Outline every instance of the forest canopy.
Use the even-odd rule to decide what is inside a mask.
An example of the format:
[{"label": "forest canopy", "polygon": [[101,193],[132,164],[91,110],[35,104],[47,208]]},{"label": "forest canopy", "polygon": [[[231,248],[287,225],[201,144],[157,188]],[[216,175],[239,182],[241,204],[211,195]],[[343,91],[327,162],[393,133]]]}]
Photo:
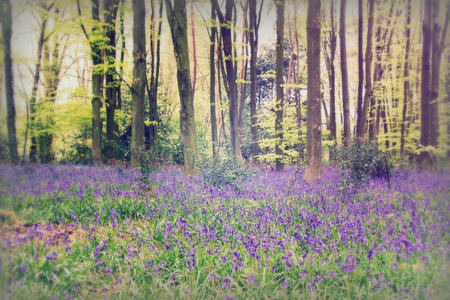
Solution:
[{"label": "forest canopy", "polygon": [[[334,145],[350,145],[355,138],[371,143],[399,164],[415,163],[425,169],[435,169],[448,158],[450,151],[448,44],[448,7],[444,1],[381,1],[323,1],[315,18],[320,28],[316,34],[308,35],[307,13],[310,8],[307,1],[163,1],[152,0],[144,3],[123,0],[61,1],[42,0],[18,1],[2,0],[1,85],[1,160],[8,161],[95,163],[121,161],[136,164],[146,157],[147,161],[182,164],[192,165],[219,157],[231,157],[239,164],[244,161],[277,166],[307,164],[310,160],[312,138],[308,133],[308,121],[315,122],[318,157],[334,162]],[[317,57],[315,70],[308,56],[308,44],[314,41]],[[313,96],[310,84],[317,85],[317,96]]]}]

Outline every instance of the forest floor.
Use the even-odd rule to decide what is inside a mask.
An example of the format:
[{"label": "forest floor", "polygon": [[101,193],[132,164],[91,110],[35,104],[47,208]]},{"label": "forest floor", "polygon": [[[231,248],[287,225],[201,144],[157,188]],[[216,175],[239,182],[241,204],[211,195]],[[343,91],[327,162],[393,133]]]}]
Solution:
[{"label": "forest floor", "polygon": [[441,171],[424,173],[408,170],[395,170],[389,188],[384,179],[373,179],[355,184],[343,180],[342,173],[334,169],[324,168],[322,180],[312,185],[303,180],[304,168],[287,168],[283,173],[253,168],[253,176],[224,185],[213,184],[201,176],[185,177],[179,168],[167,166],[145,178],[134,169],[105,166],[46,165],[2,166],[0,171],[0,293],[4,299],[32,299],[137,298],[147,299],[206,298],[242,299],[247,298],[288,299],[297,298],[408,299],[447,299],[450,294],[450,172]]}]

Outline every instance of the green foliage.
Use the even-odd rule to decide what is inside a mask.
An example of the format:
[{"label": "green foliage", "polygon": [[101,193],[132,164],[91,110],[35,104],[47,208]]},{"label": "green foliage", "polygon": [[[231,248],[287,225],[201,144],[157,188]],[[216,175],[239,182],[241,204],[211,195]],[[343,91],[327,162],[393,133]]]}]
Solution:
[{"label": "green foliage", "polygon": [[218,158],[212,161],[207,160],[199,164],[199,170],[201,175],[207,184],[217,187],[221,187],[230,186],[236,190],[241,190],[243,187],[243,182],[247,179],[254,177],[256,174],[255,170],[248,167],[244,165],[240,165],[236,164],[232,158],[232,154],[230,153],[222,158]]},{"label": "green foliage", "polygon": [[[342,173],[341,178],[344,182],[350,185],[366,182],[370,178],[386,178],[388,174],[388,168],[390,173],[392,173],[393,165],[392,161],[386,158],[384,153],[380,151],[369,142],[364,142],[358,139],[355,139],[350,147],[346,147],[342,145],[336,145],[335,156]],[[388,166],[386,166],[386,159],[388,162]]]},{"label": "green foliage", "polygon": [[[60,157],[59,162],[62,163],[80,164],[84,165],[92,163],[92,150],[89,142],[91,138],[91,133],[90,128],[84,127],[81,132],[72,134],[69,138],[63,138],[63,148],[59,149],[59,153]],[[66,143],[67,139],[73,141],[72,143]]]},{"label": "green foliage", "polygon": [[8,142],[8,138],[6,134],[0,133],[0,163],[4,163],[9,162],[9,153]]},{"label": "green foliage", "polygon": [[[299,144],[306,145],[306,123],[302,121],[302,132],[301,141],[299,141],[299,133],[297,120],[295,103],[286,103],[284,108],[285,114],[283,121],[283,138],[282,147],[284,151],[283,163],[292,165],[297,163],[299,159],[299,154],[298,150]],[[259,144],[261,151],[259,158],[260,161],[270,164],[274,164],[276,159],[275,148],[276,141],[274,123],[275,125],[275,112],[269,108],[275,104],[271,103],[264,109],[268,110],[263,114],[259,115],[260,125],[261,130]]]}]

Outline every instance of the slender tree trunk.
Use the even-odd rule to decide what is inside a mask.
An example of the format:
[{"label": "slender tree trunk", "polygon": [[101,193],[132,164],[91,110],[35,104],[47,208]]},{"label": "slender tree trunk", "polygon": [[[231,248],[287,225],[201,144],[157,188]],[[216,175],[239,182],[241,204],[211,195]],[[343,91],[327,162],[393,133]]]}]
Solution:
[{"label": "slender tree trunk", "polygon": [[321,120],[320,85],[320,39],[321,27],[320,14],[321,4],[320,0],[308,0],[307,30],[307,70],[308,79],[307,86],[308,90],[307,97],[307,154],[308,164],[305,171],[305,175],[304,179],[308,182],[313,182],[321,178],[322,163],[321,162],[322,156],[321,137],[322,139]]},{"label": "slender tree trunk", "polygon": [[104,0],[103,4],[105,17],[104,34],[106,39],[105,62],[107,65],[107,70],[105,76],[105,101],[107,105],[106,108],[106,136],[107,140],[106,149],[106,154],[107,158],[115,158],[115,152],[114,145],[116,140],[117,126],[114,119],[117,99],[116,76],[115,64],[116,62],[116,29],[115,31],[116,23],[116,19],[119,0]]},{"label": "slender tree trunk", "polygon": [[[441,26],[439,21],[440,5],[438,0],[433,1],[432,14],[432,47],[431,70],[431,87],[430,112],[431,116],[430,135],[430,144],[437,150],[439,146],[439,98],[438,100],[439,92],[440,68],[442,52],[445,46],[446,35],[450,11],[450,5],[448,3],[441,40],[440,37]],[[437,155],[433,155],[432,158],[433,169],[438,169],[438,162]]]},{"label": "slender tree trunk", "polygon": [[[35,67],[35,71],[33,81],[32,91],[30,99],[30,125],[31,129],[30,134],[30,143],[31,141],[29,156],[30,161],[34,163],[37,161],[37,154],[38,146],[37,142],[36,121],[36,111],[37,97],[38,87],[40,79],[42,62],[42,52],[45,39],[45,33],[48,17],[47,13],[46,15],[42,16],[40,29],[41,29],[38,41],[37,52],[37,57]],[[50,11],[51,7],[47,10]],[[47,9],[44,6],[43,9]]]},{"label": "slender tree trunk", "polygon": [[[239,94],[240,92],[239,101],[238,115],[239,120],[238,123],[240,136],[242,137],[243,122],[243,118],[244,104],[246,93],[246,85],[245,81],[247,80],[248,58],[246,58],[241,61],[240,85]],[[241,55],[247,57],[248,57],[248,38],[247,33],[248,29],[247,20],[248,0],[242,3],[243,15],[243,30],[241,44]]]},{"label": "slender tree trunk", "polygon": [[284,103],[283,86],[282,88],[283,80],[283,71],[284,67],[283,63],[284,45],[284,14],[285,0],[275,0],[277,14],[277,33],[276,56],[276,94],[275,111],[276,115],[275,126],[275,132],[276,142],[275,146],[276,160],[276,171],[283,171],[284,165],[282,161],[284,153],[283,144],[283,121]]},{"label": "slender tree trunk", "polygon": [[124,73],[124,67],[123,69],[126,46],[126,42],[124,26],[125,2],[127,0],[121,0],[120,7],[119,17],[120,21],[119,30],[120,30],[121,42],[120,63],[119,72],[120,80],[118,81],[117,92],[117,109],[120,110],[122,109],[122,101],[121,84],[123,79]]},{"label": "slender tree trunk", "polygon": [[16,130],[16,114],[14,96],[14,87],[13,64],[11,52],[12,21],[12,8],[10,0],[2,0],[0,3],[0,15],[2,19],[1,23],[2,27],[3,47],[3,53],[5,76],[5,89],[6,95],[7,117],[8,140],[9,144],[10,160],[13,163],[18,163],[19,159]]},{"label": "slender tree trunk", "polygon": [[261,13],[264,0],[261,0],[259,15],[257,15],[257,0],[249,0],[249,25],[250,29],[249,33],[250,53],[251,51],[250,64],[250,79],[251,83],[250,92],[250,111],[251,125],[252,145],[251,143],[253,161],[257,162],[257,157],[259,153],[258,136],[258,127],[257,125],[258,121],[256,111],[257,84],[256,67],[257,60],[258,40],[258,36],[259,26],[261,18]]},{"label": "slender tree trunk", "polygon": [[[100,38],[101,37],[100,24],[100,17],[99,0],[91,0],[91,5],[92,19],[94,22],[91,33],[89,35],[83,23],[80,20],[80,25],[90,46],[93,63],[91,75],[92,79],[92,112],[93,116],[92,121],[92,153],[93,161],[96,165],[102,161],[101,145],[102,131],[102,123],[100,114],[101,102],[101,96],[102,73],[98,70],[99,66],[102,62],[102,51],[103,43]],[[77,6],[78,14],[81,20],[81,10],[80,1],[77,0]]]},{"label": "slender tree trunk", "polygon": [[46,116],[45,117],[41,111],[41,124],[48,129],[43,131],[38,134],[39,157],[42,163],[50,163],[55,157],[53,146],[53,137],[52,128],[55,123],[53,118],[55,101],[56,99],[59,82],[59,72],[60,74],[59,65],[59,37],[56,35],[53,43],[54,47],[50,60],[50,48],[49,41],[44,42],[44,83],[45,97],[44,101],[48,104],[45,111]]},{"label": "slender tree trunk", "polygon": [[[297,130],[298,146],[297,144],[298,155],[297,164],[299,165],[303,162],[304,158],[304,149],[303,145],[302,136],[303,135],[301,126],[302,124],[302,113],[301,108],[302,110],[301,97],[301,89],[296,87],[295,92],[296,118],[297,124]],[[294,27],[295,43],[297,60],[294,72],[295,82],[298,86],[302,81],[300,74],[300,53],[299,42],[298,37],[297,26],[298,2],[294,2]]]},{"label": "slender tree trunk", "polygon": [[376,131],[377,128],[376,125],[377,108],[378,106],[376,103],[376,96],[374,92],[374,88],[378,88],[378,84],[380,80],[379,74],[380,74],[379,68],[381,68],[380,62],[381,60],[381,54],[382,50],[381,41],[381,24],[382,16],[379,16],[378,25],[376,33],[376,62],[374,66],[373,78],[375,86],[372,86],[370,93],[370,102],[369,125],[369,141],[374,141],[375,137],[377,136]]},{"label": "slender tree trunk", "polygon": [[[147,141],[147,148],[151,149],[155,143],[158,135],[157,132],[159,119],[158,112],[158,92],[160,68],[161,37],[162,25],[163,1],[160,2],[159,11],[158,28],[156,32],[155,19],[155,5],[154,0],[152,0],[152,20],[150,28],[151,65],[150,72],[150,86],[147,86],[147,92],[149,99],[149,122],[150,120],[149,128],[146,139]],[[156,50],[155,47],[155,39],[156,41]]]},{"label": "slender tree trunk", "polygon": [[235,5],[234,0],[226,0],[225,15],[220,11],[220,7],[217,0],[211,0],[214,6],[218,15],[221,25],[221,32],[223,43],[223,48],[224,56],[227,58],[225,62],[226,75],[226,79],[229,91],[230,107],[229,111],[231,132],[231,137],[234,159],[237,164],[242,164],[241,143],[239,134],[238,119],[238,92],[236,80],[236,62],[229,58],[235,57],[233,49],[232,31],[229,24],[233,22],[233,12],[235,9]]},{"label": "slender tree trunk", "polygon": [[325,115],[326,125],[328,131],[329,129],[329,116],[328,112],[324,98],[324,91],[323,93],[324,88],[322,86],[321,96],[321,100]]},{"label": "slender tree trunk", "polygon": [[211,6],[211,19],[214,22],[211,28],[210,43],[210,62],[209,60],[210,66],[210,104],[211,124],[212,146],[214,161],[217,157],[218,141],[217,127],[216,106],[215,91],[216,93],[215,82],[216,78],[215,73],[215,51],[217,28],[215,23],[216,19],[216,14],[215,10],[213,6]]},{"label": "slender tree trunk", "polygon": [[[288,23],[289,33],[289,41],[291,49],[290,50],[289,66],[287,78],[287,84],[288,86],[291,82],[292,72],[294,60],[294,43],[295,41],[292,36],[291,22]],[[290,102],[290,88],[288,87],[286,88],[285,97],[285,102],[288,103]],[[288,19],[290,19],[290,15],[289,13]]]},{"label": "slender tree trunk", "polygon": [[165,0],[166,4],[167,19],[170,26],[172,39],[174,48],[174,53],[177,63],[177,72],[178,86],[181,105],[180,118],[180,129],[184,142],[184,171],[185,175],[197,174],[195,165],[197,154],[197,140],[194,105],[192,87],[190,75],[189,58],[187,32],[186,0],[175,0],[173,6],[170,0]]},{"label": "slender tree trunk", "polygon": [[408,119],[407,114],[410,89],[409,69],[410,67],[409,57],[410,47],[410,39],[411,31],[410,27],[411,23],[411,0],[408,0],[407,9],[406,31],[405,35],[406,39],[405,58],[404,70],[403,74],[404,86],[404,95],[402,112],[401,135],[400,146],[400,150],[401,156],[405,156],[405,146],[406,130]]},{"label": "slender tree trunk", "polygon": [[[387,136],[388,132],[389,132],[389,128],[388,124],[389,124],[387,112],[387,102],[386,104],[387,99],[383,98],[384,99],[380,99],[381,104],[380,109],[380,119],[384,120],[383,121],[383,127],[385,136]],[[385,142],[386,150],[388,150],[390,146],[390,143],[388,138],[387,137]],[[386,92],[387,91],[384,91],[384,95]]]},{"label": "slender tree trunk", "polygon": [[346,26],[345,22],[346,14],[346,0],[341,0],[340,17],[340,29],[339,33],[340,43],[340,49],[342,82],[342,91],[343,113],[343,122],[344,132],[343,136],[344,140],[344,145],[350,145],[351,141],[350,118],[350,108],[349,104],[350,100],[349,98],[348,83],[347,57],[346,44]]},{"label": "slender tree trunk", "polygon": [[[330,90],[330,139],[336,143],[337,134],[336,117],[335,97],[336,93],[335,80],[335,65],[336,43],[335,20],[334,18],[335,16],[334,0],[331,0],[330,13],[331,21],[330,44],[330,52],[331,50],[330,57]],[[334,151],[335,153],[335,145],[333,145],[330,150],[330,159],[334,160],[335,158]]]},{"label": "slender tree trunk", "polygon": [[[430,99],[430,145],[434,147],[437,150],[439,146],[439,101],[438,97],[439,93],[440,65],[440,61],[441,53],[439,41],[440,33],[439,10],[440,8],[439,1],[436,0],[432,2],[431,46],[431,77],[430,90],[431,94]],[[437,154],[431,156],[433,169],[437,169],[438,165]]]},{"label": "slender tree trunk", "polygon": [[357,122],[356,131],[358,134],[361,130],[362,113],[363,91],[364,78],[363,55],[363,7],[362,0],[358,0],[358,84],[357,107]]},{"label": "slender tree trunk", "polygon": [[191,25],[192,41],[193,61],[193,72],[192,87],[193,95],[195,95],[196,84],[197,70],[197,59],[196,48],[195,33],[194,14],[194,1],[196,0],[191,0],[190,3],[190,7],[191,13],[190,18],[191,16]]},{"label": "slender tree trunk", "polygon": [[133,74],[132,99],[132,144],[135,148],[132,152],[132,164],[136,166],[139,164],[140,157],[144,146],[144,130],[145,132],[144,117],[145,89],[146,81],[146,49],[145,45],[146,41],[145,34],[145,0],[133,0],[133,63],[134,67]]},{"label": "slender tree trunk", "polygon": [[[422,58],[421,92],[421,135],[420,142],[422,147],[426,147],[430,145],[431,122],[430,118],[431,114],[430,99],[431,101],[430,76],[431,67],[430,69],[431,46],[431,34],[432,0],[426,0],[424,4],[423,35]],[[423,149],[420,155],[421,169],[424,170],[428,170],[432,169],[432,161],[430,151]]]}]

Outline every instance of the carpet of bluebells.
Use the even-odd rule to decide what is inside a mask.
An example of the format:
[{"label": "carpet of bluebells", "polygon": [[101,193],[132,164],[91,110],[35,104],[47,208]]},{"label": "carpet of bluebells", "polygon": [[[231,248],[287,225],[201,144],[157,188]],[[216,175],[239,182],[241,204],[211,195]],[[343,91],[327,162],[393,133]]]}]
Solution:
[{"label": "carpet of bluebells", "polygon": [[183,298],[210,298],[231,299],[252,298],[291,299],[295,298],[418,299],[446,299],[450,293],[449,261],[450,249],[450,172],[421,173],[414,171],[399,171],[391,177],[391,188],[382,180],[372,180],[356,187],[343,185],[338,172],[324,167],[322,181],[310,185],[303,180],[304,168],[290,168],[280,174],[270,170],[254,170],[256,175],[237,185],[216,187],[208,185],[201,176],[185,177],[179,168],[167,167],[144,178],[134,169],[98,166],[48,165],[0,166],[0,209],[14,211],[22,223],[18,225],[0,224],[0,292],[3,299],[24,299],[32,295],[33,299],[126,298],[164,299]]}]

